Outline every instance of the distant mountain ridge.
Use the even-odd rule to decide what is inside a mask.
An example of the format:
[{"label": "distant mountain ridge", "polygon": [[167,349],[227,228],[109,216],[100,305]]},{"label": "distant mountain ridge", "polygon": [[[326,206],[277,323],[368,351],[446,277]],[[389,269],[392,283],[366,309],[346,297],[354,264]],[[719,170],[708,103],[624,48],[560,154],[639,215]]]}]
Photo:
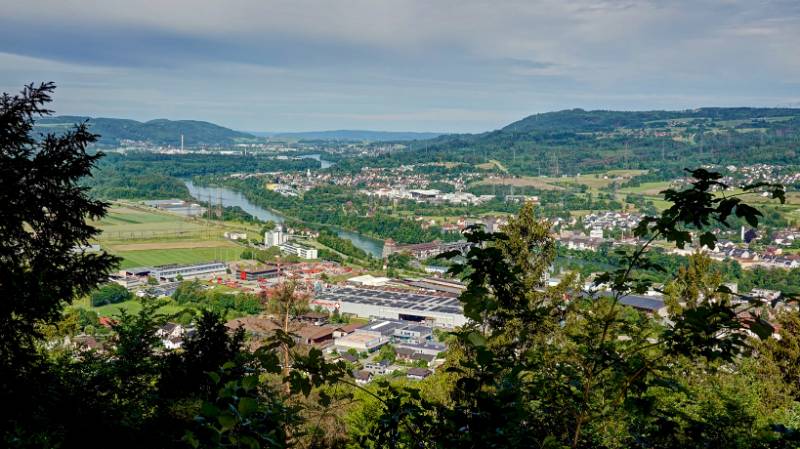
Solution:
[{"label": "distant mountain ridge", "polygon": [[55,116],[39,119],[36,124],[36,131],[43,133],[53,132],[58,133],[66,131],[77,123],[88,122],[91,132],[101,135],[97,144],[105,146],[117,146],[122,140],[142,141],[157,145],[180,146],[182,133],[185,146],[201,146],[232,145],[236,143],[256,139],[253,135],[223,127],[209,122],[192,120],[178,120],[156,119],[145,122],[127,119],[78,116]]},{"label": "distant mountain ridge", "polygon": [[445,135],[422,142],[411,142],[408,150],[384,156],[396,163],[410,163],[452,161],[483,167],[493,167],[498,162],[512,174],[557,176],[614,169],[660,169],[668,167],[679,175],[684,167],[712,164],[750,164],[755,163],[798,164],[800,133],[800,108],[709,107],[678,111],[622,111],[573,109],[530,115],[499,129],[478,134],[457,134]]},{"label": "distant mountain ridge", "polygon": [[255,135],[278,139],[313,140],[335,140],[358,141],[396,141],[421,140],[434,138],[443,135],[443,133],[425,132],[408,132],[357,130],[328,130],[324,131],[294,132],[251,132]]},{"label": "distant mountain ridge", "polygon": [[715,121],[740,120],[747,120],[758,118],[790,117],[800,115],[800,109],[796,108],[705,107],[696,109],[680,111],[666,111],[662,110],[642,111],[585,110],[581,109],[574,109],[534,114],[503,127],[500,131],[509,132],[595,132],[612,131],[618,128],[639,128],[648,127],[653,122],[659,122],[682,119],[709,119]]}]

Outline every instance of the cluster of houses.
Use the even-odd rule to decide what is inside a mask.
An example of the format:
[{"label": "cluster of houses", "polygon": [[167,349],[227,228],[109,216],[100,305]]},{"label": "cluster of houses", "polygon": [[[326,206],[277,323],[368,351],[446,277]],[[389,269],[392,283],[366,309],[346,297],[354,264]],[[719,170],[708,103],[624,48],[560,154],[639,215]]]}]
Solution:
[{"label": "cluster of houses", "polygon": [[722,182],[729,185],[747,185],[759,182],[764,182],[776,184],[781,184],[785,186],[792,185],[800,183],[800,172],[792,171],[786,171],[786,167],[778,165],[764,164],[754,164],[752,165],[739,167],[732,165],[725,166],[728,174],[722,178]]},{"label": "cluster of houses", "polygon": [[[360,368],[352,372],[358,383],[368,383],[374,376],[390,374],[407,367],[396,364],[397,361],[415,366],[406,369],[406,376],[411,379],[422,380],[430,375],[437,359],[447,348],[446,344],[433,340],[432,335],[432,328],[417,323],[398,320],[375,320],[354,330],[351,334],[341,336],[335,339],[334,349],[342,359]],[[376,360],[370,355],[387,345],[392,345],[395,356],[395,364],[387,360]]]},{"label": "cluster of houses", "polygon": [[621,212],[607,211],[605,212],[591,213],[583,217],[583,226],[587,229],[594,229],[613,230],[615,229],[630,230],[634,228],[638,225],[642,218],[641,214]]},{"label": "cluster of houses", "polygon": [[[701,250],[707,253],[712,259],[719,260],[731,259],[737,261],[745,268],[757,267],[791,269],[800,267],[800,255],[796,254],[783,254],[782,249],[774,247],[769,247],[762,251],[758,251],[748,248],[743,248],[739,245],[728,240],[719,240],[712,251],[704,245]],[[680,255],[688,255],[696,251],[696,247],[689,245],[682,249],[673,248],[669,252]]]},{"label": "cluster of houses", "polygon": [[408,189],[401,187],[383,187],[371,190],[365,189],[360,191],[362,194],[373,197],[390,199],[395,200],[413,200],[419,203],[442,204],[446,203],[458,205],[478,205],[494,199],[495,195],[475,195],[471,193],[460,191],[448,193],[444,193],[436,189]]}]

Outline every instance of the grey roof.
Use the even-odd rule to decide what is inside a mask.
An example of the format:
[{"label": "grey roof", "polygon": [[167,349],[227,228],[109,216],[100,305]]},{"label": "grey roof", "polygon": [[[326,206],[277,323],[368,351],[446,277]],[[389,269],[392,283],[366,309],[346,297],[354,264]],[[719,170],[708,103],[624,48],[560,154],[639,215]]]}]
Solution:
[{"label": "grey roof", "polygon": [[432,329],[430,327],[418,325],[411,325],[407,327],[404,330],[411,332],[426,333],[432,333]]},{"label": "grey roof", "polygon": [[462,314],[461,304],[457,298],[403,292],[399,292],[349,287],[336,287],[316,295],[317,299],[323,300],[375,305],[379,306],[413,310],[418,313],[431,312]]},{"label": "grey roof", "polygon": [[429,376],[433,372],[428,369],[423,368],[419,368],[413,367],[415,368],[409,368],[407,371],[407,375],[411,376],[424,377],[422,378]]},{"label": "grey roof", "polygon": [[364,370],[358,370],[353,372],[353,377],[360,380],[368,380],[372,377],[372,373],[368,371]]},{"label": "grey roof", "polygon": [[361,331],[377,332],[384,336],[389,336],[393,335],[395,330],[404,328],[408,326],[406,322],[391,320],[376,320],[368,323],[357,329],[356,332]]},{"label": "grey roof", "polygon": [[620,298],[620,303],[637,309],[655,312],[665,307],[664,301],[661,299],[652,297],[636,295],[627,295]]}]

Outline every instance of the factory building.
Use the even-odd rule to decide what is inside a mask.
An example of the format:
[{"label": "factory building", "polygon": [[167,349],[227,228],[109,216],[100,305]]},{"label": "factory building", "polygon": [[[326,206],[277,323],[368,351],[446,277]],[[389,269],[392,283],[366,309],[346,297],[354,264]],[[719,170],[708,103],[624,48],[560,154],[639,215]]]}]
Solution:
[{"label": "factory building", "polygon": [[268,279],[278,277],[280,273],[280,267],[276,264],[266,264],[262,265],[252,266],[249,265],[236,267],[235,274],[236,279],[248,281],[257,281],[261,279]]},{"label": "factory building", "polygon": [[151,276],[160,280],[172,280],[180,276],[185,279],[209,276],[226,273],[227,268],[225,264],[221,262],[210,262],[206,263],[189,265],[168,265],[152,267],[142,267],[130,268],[120,271],[120,275],[124,277],[142,277]]},{"label": "factory building", "polygon": [[450,328],[466,324],[467,320],[458,299],[451,296],[431,295],[350,287],[340,287],[336,286],[324,290],[316,294],[312,304],[333,310],[338,309],[340,313],[357,315],[363,317],[372,317],[395,320],[403,320],[428,323],[437,326]]}]

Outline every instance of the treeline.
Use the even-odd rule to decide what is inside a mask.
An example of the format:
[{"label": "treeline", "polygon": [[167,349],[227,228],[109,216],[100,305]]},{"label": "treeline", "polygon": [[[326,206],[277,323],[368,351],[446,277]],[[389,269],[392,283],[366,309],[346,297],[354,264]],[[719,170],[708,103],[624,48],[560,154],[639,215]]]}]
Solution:
[{"label": "treeline", "polygon": [[223,292],[216,290],[208,290],[198,280],[181,282],[172,296],[177,303],[183,305],[190,305],[201,309],[210,310],[219,315],[225,317],[231,310],[241,315],[251,315],[260,313],[263,309],[262,303],[256,295],[246,293],[234,292]]},{"label": "treeline", "polygon": [[318,242],[342,254],[359,259],[367,260],[372,257],[362,249],[357,247],[349,240],[341,238],[331,231],[327,229],[324,229],[319,232]]},{"label": "treeline", "polygon": [[231,156],[216,154],[167,155],[140,151],[123,153],[108,153],[94,169],[91,176],[84,179],[83,183],[90,188],[96,197],[107,199],[160,199],[171,198],[190,199],[189,192],[181,178],[204,175],[259,171],[303,171],[310,168],[319,168],[319,162],[313,159],[281,160],[260,156]]},{"label": "treeline", "polygon": [[167,199],[171,198],[190,199],[189,190],[181,180],[170,176],[158,173],[149,173],[137,174],[127,172],[124,168],[106,167],[95,172],[92,177],[85,178],[83,184],[91,189],[92,194],[98,198],[109,199]]}]

